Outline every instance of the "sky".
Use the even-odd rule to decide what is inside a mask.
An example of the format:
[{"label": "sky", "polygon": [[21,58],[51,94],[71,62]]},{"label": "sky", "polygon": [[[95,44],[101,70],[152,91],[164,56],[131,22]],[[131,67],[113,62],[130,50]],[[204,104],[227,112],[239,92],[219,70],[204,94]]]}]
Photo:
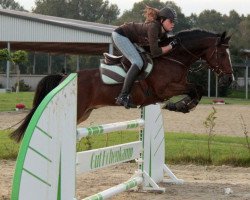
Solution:
[{"label": "sky", "polygon": [[[195,13],[197,14],[201,13],[201,12],[206,9],[210,9],[208,10],[214,9],[223,14],[227,14],[228,15],[230,11],[234,9],[238,14],[250,15],[250,0],[173,0],[176,4],[176,5],[180,7],[185,15],[186,16],[190,16],[191,13]],[[110,4],[111,3],[117,4],[119,9],[120,9],[121,13],[125,10],[130,10],[133,6],[134,3],[142,1],[140,0],[109,0]],[[35,4],[35,0],[16,0],[16,3],[17,2],[26,9],[30,11]],[[164,0],[160,1],[164,2]]]}]

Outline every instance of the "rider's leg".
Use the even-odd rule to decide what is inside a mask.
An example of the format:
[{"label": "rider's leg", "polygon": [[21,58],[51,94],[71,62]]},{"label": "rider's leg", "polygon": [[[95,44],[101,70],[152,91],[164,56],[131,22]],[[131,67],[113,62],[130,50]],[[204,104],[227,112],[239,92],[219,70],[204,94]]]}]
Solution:
[{"label": "rider's leg", "polygon": [[125,78],[121,92],[117,99],[116,104],[125,106],[125,108],[136,108],[137,106],[133,104],[133,102],[131,100],[129,95],[131,91],[133,84],[137,77],[140,71],[140,69],[136,66],[138,65],[132,65],[127,74]]},{"label": "rider's leg", "polygon": [[129,95],[132,89],[133,84],[141,70],[143,66],[143,61],[141,57],[136,49],[129,39],[115,32],[112,35],[114,42],[117,47],[126,58],[130,61],[132,65],[127,74],[120,94],[117,99],[116,103],[119,105],[123,105],[124,106],[128,109],[129,108],[134,108],[136,107],[131,100]]}]

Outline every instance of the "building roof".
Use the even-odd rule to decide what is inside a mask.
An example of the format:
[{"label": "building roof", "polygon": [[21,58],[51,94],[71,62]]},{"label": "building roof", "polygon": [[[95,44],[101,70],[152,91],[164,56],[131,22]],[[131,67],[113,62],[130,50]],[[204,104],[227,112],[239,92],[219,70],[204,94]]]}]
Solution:
[{"label": "building roof", "polygon": [[87,31],[95,33],[98,33],[106,35],[111,35],[112,32],[116,26],[98,23],[84,21],[71,19],[58,17],[51,16],[38,14],[27,12],[21,11],[17,11],[6,9],[0,9],[0,15],[4,15],[8,16],[21,18],[23,19],[30,20],[38,22],[43,22],[54,25],[58,25],[64,27],[81,30],[83,31]]},{"label": "building roof", "polygon": [[112,43],[111,36],[112,31],[116,28],[116,26],[71,19],[63,18],[32,13],[28,12],[8,10],[9,9],[0,9],[0,26],[5,28],[0,30],[0,48],[7,48],[7,42],[11,42],[11,50],[22,50],[42,52],[60,53],[79,54],[98,54],[108,50],[108,45]]}]

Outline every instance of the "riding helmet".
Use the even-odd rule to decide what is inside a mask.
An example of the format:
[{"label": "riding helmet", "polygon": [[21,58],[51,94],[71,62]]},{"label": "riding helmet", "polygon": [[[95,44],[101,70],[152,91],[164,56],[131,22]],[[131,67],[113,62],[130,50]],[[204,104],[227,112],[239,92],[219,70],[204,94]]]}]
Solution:
[{"label": "riding helmet", "polygon": [[162,8],[159,12],[158,16],[164,20],[169,19],[174,22],[178,21],[177,20],[177,14],[175,10],[171,8],[167,7],[163,7],[165,8]]}]

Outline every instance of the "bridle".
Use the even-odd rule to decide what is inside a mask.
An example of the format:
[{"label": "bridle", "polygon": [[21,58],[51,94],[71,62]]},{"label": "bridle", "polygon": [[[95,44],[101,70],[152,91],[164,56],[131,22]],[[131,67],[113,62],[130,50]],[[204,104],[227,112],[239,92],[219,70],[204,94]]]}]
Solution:
[{"label": "bridle", "polygon": [[[213,71],[219,76],[227,73],[220,69],[220,67],[218,59],[218,43],[219,37],[217,37],[217,39],[214,45],[213,44],[214,48],[211,54],[208,59],[209,60],[215,55],[216,65],[212,67],[209,65],[206,66]],[[199,55],[198,56],[193,53],[183,45],[181,41],[180,42],[180,46],[190,55],[200,61],[201,64],[197,67],[188,70],[192,73],[193,72],[197,72],[203,69],[204,67],[204,65],[202,65],[206,62],[203,62],[202,55],[203,53]],[[187,67],[184,63],[175,59],[167,57],[164,58],[168,58],[166,59],[173,61],[182,65],[186,67]],[[226,47],[227,48],[230,46],[226,44],[221,44],[221,45]],[[210,46],[209,48],[211,48]]]},{"label": "bridle", "polygon": [[[220,66],[218,56],[219,52],[218,54],[218,39],[219,39],[218,37],[214,46],[214,50],[212,51],[211,56],[207,59],[210,60],[214,55],[215,54],[216,65],[212,67],[209,64],[208,67],[209,68],[213,71],[219,76],[223,74],[227,74],[227,73],[220,69]],[[229,48],[229,45],[227,44],[222,44],[220,45],[227,47],[225,48]]]}]

